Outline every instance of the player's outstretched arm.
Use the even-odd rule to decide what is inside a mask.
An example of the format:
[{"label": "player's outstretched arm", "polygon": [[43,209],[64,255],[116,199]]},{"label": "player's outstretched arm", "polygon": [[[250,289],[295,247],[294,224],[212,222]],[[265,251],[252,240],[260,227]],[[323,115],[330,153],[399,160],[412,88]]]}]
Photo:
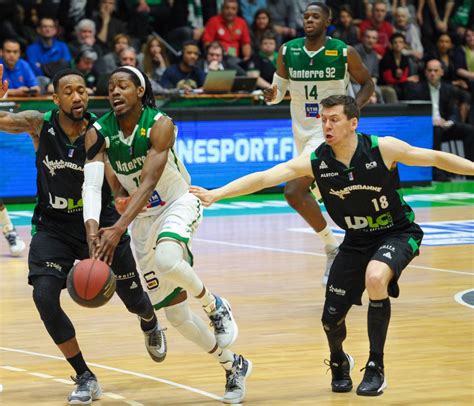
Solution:
[{"label": "player's outstretched arm", "polygon": [[1,131],[13,134],[24,133],[29,133],[36,143],[39,139],[40,132],[44,121],[43,114],[37,111],[29,110],[17,113],[11,113],[3,111],[0,111],[0,131]]},{"label": "player's outstretched arm", "polygon": [[349,46],[348,49],[348,54],[347,58],[348,62],[348,70],[350,74],[361,86],[359,91],[356,96],[356,101],[359,108],[363,107],[369,100],[375,90],[375,86],[370,74],[367,68],[363,62],[359,54],[353,47]]},{"label": "player's outstretched arm", "polygon": [[446,171],[458,174],[474,176],[474,162],[450,153],[422,148],[414,147],[407,143],[392,137],[379,138],[379,145],[381,153],[387,167],[392,167],[394,163],[399,162],[411,166],[433,166]]},{"label": "player's outstretched arm", "polygon": [[265,171],[257,172],[242,177],[220,188],[212,190],[208,190],[197,186],[191,186],[190,192],[194,194],[202,201],[204,206],[207,207],[211,205],[215,202],[222,199],[250,194],[259,190],[277,185],[304,176],[313,176],[312,171],[310,158],[309,154],[304,154],[289,161],[275,166]]}]

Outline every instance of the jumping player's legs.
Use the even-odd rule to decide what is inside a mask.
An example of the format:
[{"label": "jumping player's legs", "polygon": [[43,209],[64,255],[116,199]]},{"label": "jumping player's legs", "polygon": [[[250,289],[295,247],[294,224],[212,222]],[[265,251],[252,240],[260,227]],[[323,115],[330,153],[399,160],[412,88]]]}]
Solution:
[{"label": "jumping player's legs", "polygon": [[150,216],[136,219],[133,228],[133,237],[135,248],[141,271],[144,276],[157,270],[159,281],[172,283],[176,286],[184,289],[199,300],[208,316],[214,325],[217,341],[220,347],[225,348],[231,345],[237,337],[238,329],[232,315],[230,307],[226,300],[221,298],[207,290],[204,284],[192,268],[192,256],[190,251],[191,239],[202,218],[202,209],[200,201],[193,194],[187,193],[174,202],[170,203],[159,216]]},{"label": "jumping player's legs", "polygon": [[[326,285],[331,266],[337,253],[338,243],[323,216],[319,205],[310,189],[314,184],[314,179],[309,177],[303,177],[287,182],[284,189],[285,198],[290,206],[297,211],[310,226],[317,232],[324,244],[326,253],[328,257],[325,272],[321,282]],[[314,137],[307,139],[299,139],[295,136],[295,145],[299,156],[304,152],[313,151],[324,141],[322,131],[315,131]]]},{"label": "jumping player's legs", "polygon": [[186,298],[186,292],[182,291],[176,297],[165,309],[166,316],[171,325],[177,329],[183,336],[203,349],[219,362],[226,372],[226,385],[224,397],[224,401],[231,403],[239,403],[245,398],[245,381],[252,371],[252,363],[243,357],[227,349],[223,349],[219,348],[215,337],[209,330],[203,320],[194,313],[190,308]]}]

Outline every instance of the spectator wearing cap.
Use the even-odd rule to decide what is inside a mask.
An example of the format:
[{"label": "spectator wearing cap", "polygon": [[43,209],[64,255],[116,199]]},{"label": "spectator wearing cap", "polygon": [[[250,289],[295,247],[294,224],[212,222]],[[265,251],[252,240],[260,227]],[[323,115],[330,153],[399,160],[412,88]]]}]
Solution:
[{"label": "spectator wearing cap", "polygon": [[246,21],[242,18],[237,16],[239,8],[239,4],[237,0],[224,0],[221,13],[211,18],[206,25],[202,39],[203,44],[206,48],[212,41],[219,41],[225,49],[226,55],[247,61],[251,56],[252,52],[251,45],[251,40],[248,27]]},{"label": "spectator wearing cap", "polygon": [[64,65],[68,65],[71,61],[71,55],[67,46],[65,43],[56,39],[57,31],[56,23],[53,19],[45,17],[41,19],[37,30],[40,37],[38,41],[28,46],[26,53],[27,59],[33,71],[36,76],[44,76],[47,69],[52,64],[56,64],[64,61]]},{"label": "spectator wearing cap", "polygon": [[8,96],[13,97],[36,96],[41,92],[36,78],[28,63],[24,59],[20,58],[21,49],[18,41],[14,39],[8,39],[3,42],[2,51],[3,59],[0,59],[0,64],[4,64],[4,70],[3,79],[8,81],[9,85]]}]

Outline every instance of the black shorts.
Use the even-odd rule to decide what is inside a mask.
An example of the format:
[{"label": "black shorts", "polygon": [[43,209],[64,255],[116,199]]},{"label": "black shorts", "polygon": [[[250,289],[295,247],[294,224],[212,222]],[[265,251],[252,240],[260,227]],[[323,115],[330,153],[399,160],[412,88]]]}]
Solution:
[{"label": "black shorts", "polygon": [[368,263],[372,260],[376,260],[386,263],[395,274],[388,286],[388,292],[391,297],[399,297],[398,280],[403,270],[419,253],[419,248],[423,235],[421,228],[413,222],[409,227],[379,236],[372,236],[354,237],[347,234],[342,244],[331,268],[326,289],[326,299],[352,304],[361,305],[361,298],[365,288],[365,274]]},{"label": "black shorts", "polygon": [[[33,227],[28,260],[29,271],[27,283],[31,284],[31,277],[42,275],[50,275],[64,279],[64,288],[67,276],[75,261],[89,258],[89,249],[83,224],[75,222],[65,223],[42,217]],[[117,278],[117,284],[125,281],[134,286],[138,285],[138,290],[142,290],[135,261],[130,246],[130,238],[128,234],[124,234],[115,251],[111,267]]]}]

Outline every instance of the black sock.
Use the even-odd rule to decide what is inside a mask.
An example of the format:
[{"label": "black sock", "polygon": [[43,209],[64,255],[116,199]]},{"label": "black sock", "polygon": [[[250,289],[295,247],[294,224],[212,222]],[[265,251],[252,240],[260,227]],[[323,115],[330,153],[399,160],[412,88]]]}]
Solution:
[{"label": "black sock", "polygon": [[391,307],[389,298],[381,300],[370,300],[368,312],[368,332],[370,344],[370,355],[369,360],[373,361],[383,368],[383,363],[384,347],[391,315]]},{"label": "black sock", "polygon": [[342,344],[345,339],[347,334],[346,329],[345,319],[343,319],[341,323],[334,327],[332,326],[330,330],[325,330],[327,336],[331,354],[330,358],[330,362],[341,363],[345,360],[345,354],[343,350]]},{"label": "black sock", "polygon": [[66,358],[67,362],[68,361],[75,371],[77,375],[81,375],[85,372],[88,371],[93,375],[92,371],[90,370],[86,364],[81,352],[70,358]]},{"label": "black sock", "polygon": [[149,331],[153,329],[154,329],[157,324],[157,318],[153,309],[152,307],[151,311],[144,314],[139,314],[140,320],[140,326],[143,332],[144,331]]}]

